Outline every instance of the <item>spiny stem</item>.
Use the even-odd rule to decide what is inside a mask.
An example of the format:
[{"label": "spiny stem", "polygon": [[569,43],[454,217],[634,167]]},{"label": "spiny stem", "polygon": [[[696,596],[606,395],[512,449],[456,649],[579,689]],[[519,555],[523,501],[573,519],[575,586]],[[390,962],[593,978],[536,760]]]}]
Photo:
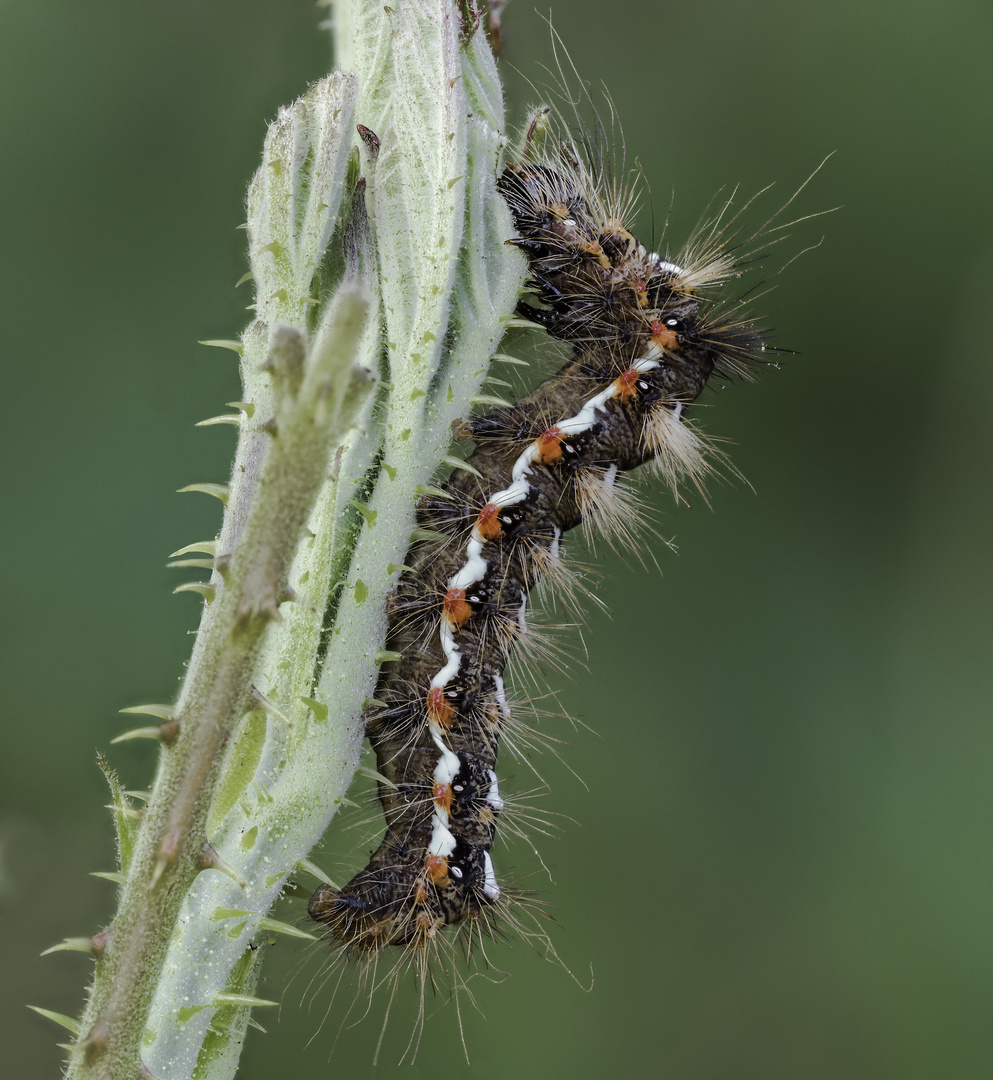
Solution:
[{"label": "spiny stem", "polygon": [[[500,81],[471,3],[436,0],[385,7],[357,0],[334,5],[334,28],[339,57],[349,72],[323,79],[273,123],[248,199],[248,231],[257,316],[238,343],[222,343],[240,352],[244,388],[236,456],[217,544],[191,545],[213,559],[210,583],[192,583],[208,598],[179,702],[174,708],[145,707],[162,720],[159,771],[139,826],[129,798],[111,774],[123,884],[118,911],[96,950],[96,972],[67,1075],[74,1078],[160,1076],[210,1079],[233,1076],[252,1008],[267,1005],[254,995],[263,943],[284,925],[265,916],[291,874],[299,871],[339,805],[357,761],[363,700],[371,693],[382,657],[383,609],[413,530],[413,493],[429,480],[449,446],[451,423],[467,411],[513,310],[523,273],[521,256],[505,244],[511,224],[494,185],[503,127]],[[376,134],[377,141],[358,138],[357,123]]]}]

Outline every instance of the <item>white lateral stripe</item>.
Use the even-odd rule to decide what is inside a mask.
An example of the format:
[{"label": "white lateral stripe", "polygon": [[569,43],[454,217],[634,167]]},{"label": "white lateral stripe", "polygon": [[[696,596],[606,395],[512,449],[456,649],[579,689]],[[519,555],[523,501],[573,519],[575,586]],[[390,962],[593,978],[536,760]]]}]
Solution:
[{"label": "white lateral stripe", "polygon": [[[532,440],[516,459],[511,471],[512,482],[509,487],[492,495],[488,501],[489,506],[504,507],[514,505],[525,500],[530,492],[530,485],[527,479],[531,466],[540,456],[540,448]],[[466,589],[484,579],[490,563],[481,556],[485,541],[475,525],[466,548],[466,563],[448,582],[448,589]],[[584,404],[576,415],[562,420],[554,425],[562,435],[578,435],[588,430],[597,422],[596,412],[603,410],[607,402],[616,396],[616,387],[614,382]],[[446,658],[445,666],[432,678],[431,689],[444,688],[459,672],[461,655],[450,625],[446,619],[440,619],[440,642]],[[661,366],[657,358],[663,354],[653,341],[648,348],[648,356],[632,361],[630,368],[640,374]],[[550,550],[553,557],[558,557],[560,532],[556,526]],[[498,701],[506,714],[506,702],[501,678],[498,684]],[[660,267],[681,273],[674,263],[660,262]],[[520,627],[525,628],[524,614],[525,594],[519,619]],[[612,482],[617,470],[613,466],[606,482]]]},{"label": "white lateral stripe", "polygon": [[447,827],[447,815],[442,815],[436,812],[433,816],[432,836],[428,848],[428,854],[438,856],[448,857],[454,852],[456,845],[456,840]]},{"label": "white lateral stripe", "polygon": [[483,544],[481,539],[473,536],[467,546],[468,557],[464,566],[448,583],[448,588],[464,589],[482,580],[488,568],[488,563],[481,555]]},{"label": "white lateral stripe", "polygon": [[[512,505],[524,500],[530,491],[530,486],[523,477],[529,470],[525,467],[521,472],[520,478],[516,478],[511,486],[495,494],[488,500],[490,504],[500,507]],[[530,465],[531,461],[527,460],[526,465]],[[515,463],[515,471],[517,467]]]},{"label": "white lateral stripe", "polygon": [[[456,841],[449,829],[449,815],[434,804],[434,811],[432,817],[432,833],[428,848],[428,854],[447,857],[455,850]],[[436,785],[450,785],[458,774],[460,767],[459,758],[444,743],[437,732],[432,729],[432,737],[440,755],[434,771],[434,781]]]},{"label": "white lateral stripe", "polygon": [[486,800],[488,805],[493,809],[500,812],[504,807],[504,801],[500,795],[498,781],[495,771],[489,769],[490,777],[490,785]]},{"label": "white lateral stripe", "polygon": [[494,900],[498,899],[500,895],[500,889],[496,880],[495,874],[491,858],[489,852],[484,852],[484,881],[483,890],[485,894],[489,899]]},{"label": "white lateral stripe", "polygon": [[458,757],[444,743],[436,732],[432,730],[432,737],[440,753],[440,757],[435,769],[434,778],[436,783],[445,784],[451,784],[459,772],[460,764]]},{"label": "white lateral stripe", "polygon": [[494,682],[497,700],[500,709],[504,716],[509,716],[510,712],[505,691],[505,685],[502,676],[493,673],[492,678]]},{"label": "white lateral stripe", "polygon": [[[489,498],[489,505],[507,507],[524,501],[532,490],[528,478],[532,465],[540,456],[540,447],[532,440],[513,463],[511,485]],[[466,562],[448,582],[448,588],[465,590],[485,579],[489,564],[482,554],[485,542],[475,525],[466,547]],[[596,423],[597,415],[616,394],[616,385],[612,384],[585,403],[577,414],[554,425],[562,435],[578,435],[588,430]],[[447,662],[431,681],[431,689],[444,688],[459,673],[461,654],[451,623],[443,617],[439,622],[439,640]],[[449,815],[434,804],[429,854],[448,858],[456,849],[456,841],[449,827]],[[440,752],[434,772],[435,785],[451,785],[459,773],[460,760],[444,743],[433,723],[432,738]],[[483,893],[491,900],[498,900],[500,892],[489,852],[484,852],[484,874]],[[649,356],[632,361],[631,369],[642,374],[660,366],[656,358],[663,354],[653,342],[649,348]],[[497,812],[503,809],[496,773],[490,768],[490,784],[486,799],[488,805]],[[492,674],[498,706],[504,716],[510,716],[502,675]],[[518,621],[522,631],[526,630],[527,593],[522,590]],[[552,557],[558,557],[561,529],[553,525],[553,538],[549,549]],[[612,484],[618,469],[613,464],[604,477],[604,483]],[[681,273],[675,264],[659,262],[659,267]],[[681,411],[680,405],[673,416],[678,421]]]}]

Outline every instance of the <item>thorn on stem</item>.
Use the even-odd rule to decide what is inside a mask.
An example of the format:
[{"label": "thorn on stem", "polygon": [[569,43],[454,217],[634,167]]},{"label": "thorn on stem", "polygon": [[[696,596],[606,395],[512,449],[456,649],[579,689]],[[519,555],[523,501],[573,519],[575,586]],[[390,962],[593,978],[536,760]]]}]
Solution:
[{"label": "thorn on stem", "polygon": [[230,491],[229,485],[216,483],[196,483],[177,489],[178,493],[197,492],[208,494],[219,499],[225,505],[227,505]]},{"label": "thorn on stem", "polygon": [[73,951],[93,954],[93,939],[89,938],[67,938],[43,951],[39,955],[44,956],[63,951]]},{"label": "thorn on stem", "polygon": [[97,959],[101,959],[105,953],[112,936],[112,927],[108,927],[93,936],[90,940],[92,949],[93,956]]},{"label": "thorn on stem", "polygon": [[242,889],[247,889],[247,883],[232,866],[220,857],[216,850],[209,842],[205,842],[201,852],[200,866],[201,870],[214,869],[224,874]]},{"label": "thorn on stem", "polygon": [[82,1055],[87,1064],[91,1064],[105,1053],[109,1031],[109,1025],[105,1020],[99,1019],[90,1029],[88,1033],[76,1044],[76,1051]]},{"label": "thorn on stem", "polygon": [[292,728],[293,724],[290,718],[284,713],[261,691],[257,687],[253,687],[252,691],[252,695],[254,699],[267,714],[284,723],[288,728]]},{"label": "thorn on stem", "polygon": [[150,890],[155,888],[165,870],[175,862],[181,845],[181,837],[179,828],[172,828],[160,843],[157,853],[149,885]]},{"label": "thorn on stem", "polygon": [[[110,740],[112,745],[135,739],[154,739],[166,746],[172,745],[175,741],[180,729],[180,720],[175,717],[169,717],[161,725],[132,729]],[[140,710],[121,710],[125,712],[136,712]]]}]

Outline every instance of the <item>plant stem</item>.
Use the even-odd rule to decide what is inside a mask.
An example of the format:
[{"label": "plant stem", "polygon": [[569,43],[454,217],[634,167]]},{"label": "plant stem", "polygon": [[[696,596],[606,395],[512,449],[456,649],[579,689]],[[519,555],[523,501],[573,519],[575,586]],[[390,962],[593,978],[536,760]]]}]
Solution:
[{"label": "plant stem", "polygon": [[[244,386],[237,453],[220,536],[199,550],[216,551],[202,618],[180,699],[159,730],[163,746],[152,795],[135,837],[126,796],[114,784],[123,885],[112,926],[95,940],[96,972],[67,1075],[74,1078],[115,1077],[223,1078],[233,1076],[252,1006],[264,942],[284,927],[266,913],[333,817],[357,763],[364,702],[375,687],[387,594],[399,574],[413,524],[414,491],[430,480],[449,444],[451,423],[467,414],[515,303],[524,269],[519,254],[505,245],[511,225],[494,185],[504,119],[493,57],[468,5],[439,0],[384,5],[357,0],[334,5],[334,28],[340,64],[350,72],[324,78],[273,123],[248,200],[249,248],[256,289],[256,317],[239,344]],[[357,138],[356,123],[376,132],[379,150]]]}]

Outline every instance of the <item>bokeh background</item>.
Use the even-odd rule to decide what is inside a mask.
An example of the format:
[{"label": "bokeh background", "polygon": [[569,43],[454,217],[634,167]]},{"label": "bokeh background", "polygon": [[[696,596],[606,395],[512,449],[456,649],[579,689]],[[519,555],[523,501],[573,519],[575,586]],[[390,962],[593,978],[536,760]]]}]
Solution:
[{"label": "bokeh background", "polygon": [[[553,910],[555,948],[578,982],[522,945],[493,954],[508,979],[472,983],[481,1014],[464,1008],[465,1066],[453,1007],[431,1017],[416,1066],[397,1069],[414,1005],[399,1000],[377,1071],[370,1064],[378,1020],[344,1031],[329,1064],[336,1021],[315,1037],[327,995],[299,1004],[315,961],[288,943],[271,956],[261,993],[284,1000],[248,1038],[243,1077],[437,1075],[440,1068],[475,1078],[628,1075],[690,1080],[978,1080],[993,1075],[991,891],[991,469],[993,450],[990,5],[980,0],[662,3],[564,2],[554,20],[583,76],[607,86],[676,248],[717,189],[736,184],[748,194],[775,180],[769,208],[835,152],[800,200],[800,211],[840,210],[794,229],[791,251],[824,241],[788,268],[767,305],[780,344],[798,352],[760,382],[709,395],[705,427],[724,438],[746,480],[714,488],[711,503],[676,509],[661,494],[662,530],[680,549],[656,551],[662,573],[601,554],[612,619],[592,612],[585,638],[590,662],[554,684],[570,723],[548,728],[569,743],[537,765],[553,792],[543,804],[564,816],[558,838],[534,837],[552,875],[527,878]],[[11,0],[1,15],[3,367],[3,693],[0,1035],[5,1074],[27,1079],[57,1075],[60,1029],[24,1009],[27,1002],[77,1014],[90,961],[78,954],[37,955],[61,937],[91,934],[110,917],[113,888],[87,874],[112,868],[111,828],[94,754],[125,726],[120,707],[174,696],[198,617],[198,599],[172,595],[167,553],[216,530],[220,512],[206,496],[173,494],[187,482],[226,479],[232,431],[192,426],[239,396],[233,356],[195,341],[236,336],[247,319],[241,206],[269,118],[329,68],[330,47],[310,0],[176,0],[154,3]],[[510,114],[519,119],[550,56],[549,28],[527,1],[504,11],[504,59]],[[129,787],[146,786],[154,760],[149,745],[126,744],[109,755]],[[498,854],[508,872],[530,873],[534,859],[520,844]],[[328,837],[326,865],[353,840]],[[647,201],[637,231],[652,232]],[[526,767],[503,766],[529,787]],[[287,973],[305,965],[284,997]]]}]

